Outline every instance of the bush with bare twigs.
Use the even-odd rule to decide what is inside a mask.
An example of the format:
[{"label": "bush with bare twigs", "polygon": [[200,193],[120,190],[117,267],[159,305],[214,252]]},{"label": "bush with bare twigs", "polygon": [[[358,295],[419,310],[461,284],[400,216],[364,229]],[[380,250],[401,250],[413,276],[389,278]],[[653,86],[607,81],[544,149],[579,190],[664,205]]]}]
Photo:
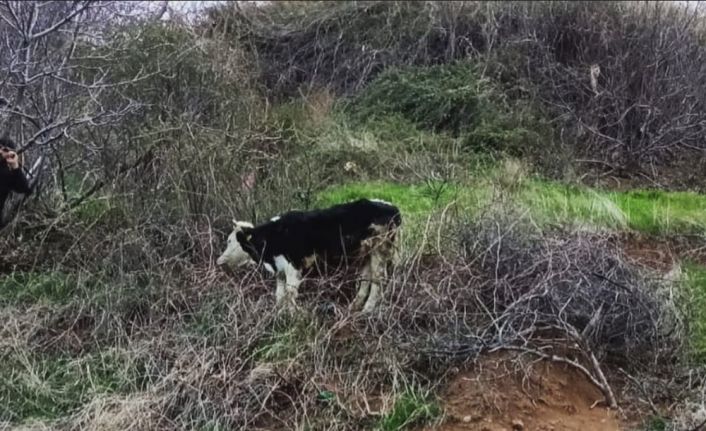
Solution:
[{"label": "bush with bare twigs", "polygon": [[702,139],[706,113],[703,27],[698,9],[667,2],[601,2],[381,2],[377,1],[330,4],[282,2],[260,7],[227,6],[211,9],[208,24],[211,34],[227,37],[246,48],[259,62],[261,79],[274,99],[293,96],[304,90],[327,87],[343,95],[354,94],[387,68],[395,66],[425,66],[463,60],[476,62],[484,76],[499,80],[511,98],[535,101],[554,116],[560,141],[583,168],[657,179],[660,168],[688,162],[691,168],[671,171],[681,185],[699,182],[696,172],[704,171],[698,156],[706,150]]},{"label": "bush with bare twigs", "polygon": [[[77,276],[37,279],[34,290],[9,300],[17,307],[3,310],[7,323],[1,339],[26,358],[21,373],[40,372],[45,355],[83,358],[72,365],[83,396],[65,407],[70,414],[56,419],[71,429],[102,429],[110,425],[154,428],[216,426],[238,429],[294,428],[307,424],[334,429],[359,429],[392,420],[399,399],[416,400],[421,421],[434,410],[433,401],[419,394],[434,393],[443,383],[450,367],[488,352],[506,349],[567,364],[581,371],[605,393],[607,405],[618,403],[608,372],[619,366],[634,374],[668,368],[679,353],[682,333],[678,313],[660,295],[661,284],[625,262],[608,237],[585,233],[542,233],[529,228],[525,219],[492,213],[466,224],[451,224],[435,233],[432,223],[426,237],[435,247],[447,243],[444,254],[430,254],[427,245],[408,251],[390,274],[382,311],[366,318],[346,310],[356,291],[348,274],[306,282],[301,289],[301,315],[279,315],[273,311],[273,286],[254,271],[228,275],[197,262],[212,261],[208,246],[191,255],[151,243],[151,237],[140,233],[104,236],[101,261],[78,260],[78,256],[64,260],[63,271],[73,271]],[[72,391],[50,375],[44,400],[58,400]],[[196,243],[211,243],[208,224],[190,232]],[[103,380],[85,380],[91,375],[95,360],[102,365]],[[21,379],[0,384],[0,392],[22,387]],[[24,399],[19,397],[14,415],[29,414]],[[49,301],[53,308],[34,307],[36,300]],[[1,411],[3,420],[14,419]]]},{"label": "bush with bare twigs", "polygon": [[[387,429],[433,421],[441,413],[435,396],[453,368],[489,352],[503,350],[574,367],[603,392],[607,406],[623,403],[618,372],[652,403],[652,396],[677,397],[703,384],[681,367],[688,332],[673,284],[629,263],[611,234],[537,227],[526,216],[482,203],[517,193],[532,182],[523,150],[488,177],[470,178],[488,155],[466,151],[482,142],[501,149],[541,148],[555,157],[591,155],[599,162],[630,170],[632,161],[644,167],[665,155],[676,159],[703,148],[704,119],[701,29],[686,11],[663,5],[564,3],[395,2],[283,3],[239,9],[236,3],[215,7],[200,25],[124,18],[104,39],[79,37],[117,12],[108,3],[78,2],[66,10],[86,9],[85,19],[60,35],[70,42],[43,63],[62,67],[57,82],[30,77],[38,63],[20,61],[22,38],[12,38],[16,70],[8,68],[22,90],[12,90],[14,108],[0,107],[9,117],[27,114],[38,124],[17,123],[32,150],[48,150],[43,189],[0,239],[0,401],[0,426],[22,426],[32,420],[60,429]],[[274,285],[255,271],[227,272],[213,265],[235,218],[259,222],[287,209],[300,209],[382,190],[404,202],[410,213],[402,233],[402,260],[390,271],[380,312],[363,316],[347,310],[356,288],[348,273],[304,282],[298,315],[274,312]],[[58,4],[5,2],[0,14],[23,10],[23,21]],[[692,424],[703,415],[696,407],[682,422]],[[45,107],[36,96],[46,90],[55,96]],[[325,196],[326,186],[357,182]],[[26,31],[1,24],[3,35]],[[78,97],[72,100],[66,88],[78,83]],[[32,52],[42,54],[45,41],[39,37]],[[358,95],[362,106],[340,99]],[[484,183],[468,195],[457,191]],[[54,107],[68,115],[52,118]],[[377,179],[392,183],[369,187]]]},{"label": "bush with bare twigs", "polygon": [[637,373],[655,370],[678,360],[684,338],[681,314],[665,293],[665,285],[628,263],[610,237],[594,233],[541,232],[530,228],[518,218],[493,215],[460,228],[463,256],[414,269],[392,282],[417,285],[414,295],[395,297],[404,304],[388,323],[399,331],[390,340],[408,340],[410,350],[450,358],[475,358],[481,353],[502,350],[517,351],[569,364],[580,370],[604,392],[607,404],[615,406],[617,402],[604,371],[605,367],[622,367]]}]

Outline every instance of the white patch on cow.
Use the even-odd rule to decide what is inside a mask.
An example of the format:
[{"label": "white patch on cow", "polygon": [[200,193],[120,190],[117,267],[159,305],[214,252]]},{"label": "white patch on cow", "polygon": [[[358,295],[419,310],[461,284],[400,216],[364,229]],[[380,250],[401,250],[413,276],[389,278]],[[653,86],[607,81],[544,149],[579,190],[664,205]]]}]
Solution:
[{"label": "white patch on cow", "polygon": [[[301,272],[294,267],[282,254],[274,257],[275,266],[278,272],[284,274],[285,282],[285,292],[282,299],[286,298],[288,302],[287,305],[291,307],[296,305],[296,298],[298,295],[298,288],[301,283]],[[277,289],[280,289],[279,284]]]},{"label": "white patch on cow", "polygon": [[279,220],[280,220],[280,216],[275,216],[270,219],[271,222],[275,222]]},{"label": "white patch on cow", "polygon": [[368,199],[372,202],[380,203],[391,206],[393,205],[389,202],[384,200],[378,199],[372,198],[374,199]]},{"label": "white patch on cow", "polygon": [[267,270],[270,275],[274,275],[275,273],[275,269],[269,263],[265,262],[263,265],[266,270]]},{"label": "white patch on cow", "polygon": [[236,221],[234,218],[233,221],[234,227],[236,231],[242,230],[244,228],[254,228],[254,226],[252,223],[244,221]]},{"label": "white patch on cow", "polygon": [[228,265],[232,267],[242,266],[243,265],[252,262],[252,259],[248,253],[243,249],[236,236],[238,230],[235,230],[229,235],[226,249],[217,260],[217,265]]},{"label": "white patch on cow", "polygon": [[275,256],[274,260],[275,266],[278,272],[282,272],[284,273],[291,265],[291,263],[282,255],[277,255],[279,256]]}]

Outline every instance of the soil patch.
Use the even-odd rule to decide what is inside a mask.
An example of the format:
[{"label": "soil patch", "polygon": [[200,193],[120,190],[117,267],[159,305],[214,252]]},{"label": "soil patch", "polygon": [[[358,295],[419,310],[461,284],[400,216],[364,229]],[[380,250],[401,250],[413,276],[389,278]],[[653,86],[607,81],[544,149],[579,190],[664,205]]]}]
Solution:
[{"label": "soil patch", "polygon": [[670,271],[679,259],[677,252],[676,245],[671,241],[639,236],[630,236],[623,239],[622,244],[623,250],[627,257],[637,264],[660,272],[666,273]]},{"label": "soil patch", "polygon": [[567,431],[614,431],[628,429],[628,425],[620,418],[618,413],[605,407],[602,403],[603,397],[600,391],[576,370],[566,365],[547,361],[520,361],[507,355],[496,354],[481,358],[473,367],[458,373],[442,393],[443,406],[446,413],[446,420],[442,425],[424,430],[458,431],[462,430],[485,431],[515,430],[540,431],[560,430]]},{"label": "soil patch", "polygon": [[627,257],[637,264],[659,272],[666,273],[673,269],[674,265],[682,260],[690,260],[702,265],[706,265],[706,246],[704,246],[702,238],[679,237],[655,237],[637,234],[624,234],[620,240],[621,247]]}]

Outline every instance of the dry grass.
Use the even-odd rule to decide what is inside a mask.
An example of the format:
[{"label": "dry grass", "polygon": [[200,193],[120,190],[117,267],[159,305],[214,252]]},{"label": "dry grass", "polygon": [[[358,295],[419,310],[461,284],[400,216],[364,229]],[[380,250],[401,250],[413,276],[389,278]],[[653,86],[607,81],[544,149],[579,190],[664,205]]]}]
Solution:
[{"label": "dry grass", "polygon": [[[541,6],[454,4],[368,2],[320,8],[300,27],[245,27],[262,63],[264,81],[283,78],[265,90],[298,91],[302,107],[272,106],[259,93],[253,77],[240,62],[244,47],[229,57],[223,40],[200,51],[214,57],[196,56],[174,73],[181,84],[167,103],[155,102],[142,118],[123,125],[130,148],[123,153],[121,136],[116,153],[106,157],[106,171],[120,159],[136,166],[117,177],[94,173],[106,186],[76,208],[35,205],[0,237],[0,320],[0,423],[8,428],[101,429],[366,429],[433,420],[440,413],[434,399],[452,367],[494,350],[513,350],[532,357],[564,362],[588,377],[604,393],[606,404],[622,404],[626,397],[614,378],[619,368],[640,383],[633,388],[650,406],[658,393],[682,397],[686,383],[680,362],[685,332],[673,284],[628,263],[609,234],[541,230],[522,215],[484,207],[477,219],[469,219],[470,207],[453,206],[456,179],[463,177],[475,155],[463,153],[456,138],[420,130],[396,118],[378,119],[383,125],[356,130],[335,120],[335,93],[358,89],[387,65],[441,63],[472,51],[488,60],[487,73],[512,81],[523,72],[514,63],[492,71],[492,51],[474,52],[512,24],[515,11],[525,24],[537,18]],[[402,259],[390,274],[381,310],[365,316],[348,311],[355,290],[348,274],[304,283],[297,316],[273,312],[274,285],[256,272],[223,273],[213,263],[223,246],[232,217],[258,222],[282,210],[315,206],[324,186],[346,181],[345,174],[363,181],[385,178],[398,181],[385,197],[409,208]],[[502,196],[532,184],[523,162],[507,160],[488,189],[472,188],[467,200],[477,204],[500,189]],[[588,78],[573,72],[567,61],[542,70],[558,93]],[[350,27],[367,23],[366,12],[372,13],[380,45],[363,51]],[[274,29],[304,45],[288,57],[278,55],[286,47],[267,35]],[[583,17],[592,7],[561,4],[550,18]],[[382,190],[359,183],[357,189],[331,191],[329,199]],[[625,95],[590,95],[594,112]],[[408,16],[426,32],[422,38],[398,30]],[[439,29],[454,29],[456,36],[443,38],[442,52],[423,49],[436,43]],[[204,105],[219,115],[181,115],[180,108]],[[528,49],[540,63],[547,53],[535,40]],[[311,60],[316,72],[299,76],[298,63]],[[617,54],[595,84],[621,65]],[[224,86],[190,85],[207,75]],[[242,101],[228,94],[246,80]],[[486,27],[468,20],[470,12],[482,14]],[[603,212],[620,214],[619,208],[607,200]],[[424,183],[413,196],[404,182]],[[593,133],[589,149],[608,139]],[[581,119],[585,122],[615,120],[610,115]],[[391,46],[400,50],[381,60],[381,52]],[[593,26],[577,43],[596,37]],[[337,59],[361,60],[342,68]],[[350,50],[329,57],[336,45]],[[298,6],[288,5],[282,11],[296,13]],[[657,128],[666,117],[649,124]],[[559,30],[572,35],[568,24]]]},{"label": "dry grass", "polygon": [[[196,265],[179,258],[158,278],[125,273],[110,284],[86,284],[65,305],[53,304],[6,307],[2,341],[11,357],[26,356],[50,360],[57,352],[82,361],[90,352],[104,352],[119,345],[140,369],[140,383],[133,382],[122,389],[91,387],[94,394],[86,402],[57,416],[71,428],[140,427],[158,428],[219,426],[240,429],[299,429],[307,424],[331,424],[325,429],[356,429],[373,425],[394,410],[398,398],[419,388],[435,391],[450,365],[498,347],[544,350],[549,343],[558,348],[580,343],[576,354],[592,354],[601,364],[615,362],[637,352],[659,364],[673,347],[661,334],[662,314],[670,312],[652,300],[652,290],[636,270],[622,263],[603,239],[580,235],[557,239],[528,236],[493,217],[463,229],[474,242],[465,242],[465,255],[427,254],[443,242],[448,252],[451,232],[431,224],[423,237],[435,246],[418,245],[418,252],[407,253],[391,275],[382,309],[369,317],[349,313],[347,306],[355,291],[348,276],[307,282],[301,290],[301,314],[292,317],[273,312],[273,287],[257,273],[223,274],[211,265],[211,257]],[[127,284],[146,280],[139,297]],[[593,376],[600,369],[577,359]],[[554,338],[543,338],[549,329],[555,330]],[[117,256],[126,252],[116,247],[112,252]],[[600,308],[599,320],[589,318]],[[125,377],[113,370],[119,380]]]}]

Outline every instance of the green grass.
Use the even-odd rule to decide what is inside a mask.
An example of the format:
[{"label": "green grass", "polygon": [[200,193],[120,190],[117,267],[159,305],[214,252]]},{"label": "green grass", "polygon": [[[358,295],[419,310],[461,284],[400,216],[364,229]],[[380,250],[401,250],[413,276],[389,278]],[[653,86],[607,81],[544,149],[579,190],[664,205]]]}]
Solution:
[{"label": "green grass", "polygon": [[439,405],[431,398],[429,394],[413,389],[409,389],[399,396],[390,412],[381,419],[378,428],[382,431],[394,431],[401,430],[413,425],[418,425],[424,423],[428,423],[440,416],[442,411]]},{"label": "green grass", "polygon": [[588,188],[534,180],[529,182],[518,192],[517,197],[540,221],[556,223],[586,223],[599,227],[622,229],[628,228],[636,231],[655,234],[697,233],[706,232],[706,196],[687,192],[644,191],[612,192],[598,191]]},{"label": "green grass", "polygon": [[683,268],[686,277],[686,281],[689,321],[689,338],[691,345],[691,351],[694,359],[698,362],[703,363],[706,359],[706,267],[688,261]]},{"label": "green grass", "polygon": [[[615,230],[631,230],[653,234],[706,233],[706,196],[687,192],[642,191],[610,192],[528,178],[507,195],[509,201],[529,210],[530,215],[541,225],[556,224],[577,224]],[[332,187],[320,193],[315,204],[320,207],[364,197],[383,199],[393,203],[399,207],[403,215],[403,224],[409,228],[455,200],[457,211],[466,216],[472,216],[491,202],[494,187],[492,180],[480,178],[468,185],[435,183],[410,185],[385,182],[366,182],[350,183]]]},{"label": "green grass", "polygon": [[8,275],[0,277],[0,304],[35,303],[39,302],[58,303],[64,303],[68,301],[73,297],[81,282],[75,277],[68,274],[57,272],[15,272]]},{"label": "green grass", "polygon": [[113,285],[106,284],[99,274],[77,273],[72,274],[56,271],[39,272],[29,271],[18,271],[5,275],[0,275],[0,305],[58,304],[62,305],[70,303],[77,298],[95,301],[97,305],[106,306],[109,296],[128,296],[124,287],[117,291]]},{"label": "green grass", "polygon": [[627,216],[631,228],[636,230],[653,233],[667,233],[702,232],[706,231],[706,196],[687,192],[639,191],[632,191],[616,195],[616,200]]},{"label": "green grass", "polygon": [[440,184],[432,185],[407,185],[382,182],[370,182],[366,183],[352,183],[341,186],[332,187],[320,193],[315,203],[318,208],[365,197],[380,199],[395,203],[404,213],[412,215],[427,214],[442,205],[447,204],[458,191],[458,187],[451,185],[445,187]]},{"label": "green grass", "polygon": [[616,202],[608,196],[593,190],[567,185],[548,183],[536,181],[530,181],[519,189],[514,197],[522,206],[530,209],[533,216],[539,223],[559,223],[566,224],[579,223],[602,227],[622,229],[627,227],[628,222],[625,214]]},{"label": "green grass", "polygon": [[294,317],[285,315],[276,321],[270,334],[263,338],[254,351],[253,358],[258,361],[267,362],[277,362],[293,358],[303,351],[307,350],[307,346],[312,342],[315,337],[317,329],[314,322],[304,317]]},{"label": "green grass", "polygon": [[373,198],[380,199],[393,203],[401,209],[403,221],[402,249],[419,244],[424,231],[429,223],[433,226],[439,219],[433,214],[440,214],[449,203],[457,201],[458,207],[470,212],[482,207],[483,203],[489,199],[487,188],[474,188],[439,182],[429,182],[425,184],[411,185],[398,184],[386,182],[368,182],[366,183],[351,183],[326,189],[316,197],[315,206],[319,208],[360,198]]},{"label": "green grass", "polygon": [[195,312],[192,319],[188,324],[188,329],[190,333],[202,340],[206,340],[213,345],[219,345],[227,340],[229,334],[228,321],[227,322],[229,310],[227,302],[223,301],[219,296],[218,298],[209,298],[202,303]]},{"label": "green grass", "polygon": [[650,416],[644,423],[640,430],[641,431],[666,431],[669,427],[669,422],[665,419],[661,417],[657,416]]},{"label": "green grass", "polygon": [[68,414],[93,398],[98,393],[127,392],[140,386],[145,373],[143,368],[136,360],[121,352],[111,351],[74,358],[64,355],[56,357],[42,357],[30,354],[11,353],[2,357],[0,368],[0,421],[21,422],[28,419],[55,419]]}]

